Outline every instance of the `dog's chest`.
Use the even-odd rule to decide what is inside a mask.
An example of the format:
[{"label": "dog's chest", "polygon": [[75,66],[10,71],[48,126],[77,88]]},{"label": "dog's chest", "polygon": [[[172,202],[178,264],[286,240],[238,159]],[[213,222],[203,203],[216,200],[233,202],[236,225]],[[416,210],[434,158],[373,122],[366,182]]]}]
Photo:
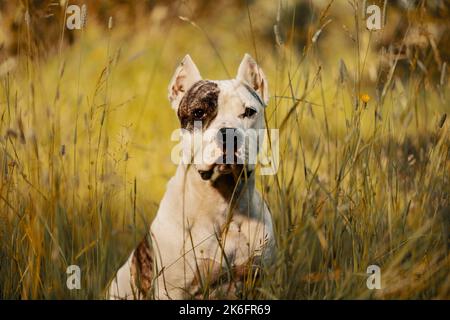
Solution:
[{"label": "dog's chest", "polygon": [[231,220],[228,215],[221,215],[212,221],[203,221],[193,225],[187,232],[185,244],[182,251],[187,252],[191,252],[197,258],[218,261],[222,261],[225,254],[227,262],[236,265],[242,264],[249,260],[249,258],[260,255],[270,231],[265,229],[265,225],[259,220],[254,219],[237,212],[233,212],[233,216]]}]

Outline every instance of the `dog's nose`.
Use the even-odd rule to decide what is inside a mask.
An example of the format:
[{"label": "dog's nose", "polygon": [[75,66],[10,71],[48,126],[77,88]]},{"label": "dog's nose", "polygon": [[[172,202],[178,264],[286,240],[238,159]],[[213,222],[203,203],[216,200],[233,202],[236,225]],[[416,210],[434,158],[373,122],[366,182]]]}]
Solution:
[{"label": "dog's nose", "polygon": [[217,139],[218,145],[222,148],[224,152],[231,151],[235,152],[239,149],[243,142],[243,138],[241,133],[235,128],[225,127],[218,130]]}]

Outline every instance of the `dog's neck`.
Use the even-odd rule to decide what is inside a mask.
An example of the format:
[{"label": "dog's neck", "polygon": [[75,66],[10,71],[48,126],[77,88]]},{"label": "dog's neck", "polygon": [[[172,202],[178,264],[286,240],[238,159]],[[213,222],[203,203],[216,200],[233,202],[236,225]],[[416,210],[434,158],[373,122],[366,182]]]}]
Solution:
[{"label": "dog's neck", "polygon": [[173,186],[169,186],[176,195],[183,198],[181,202],[188,211],[194,211],[193,214],[198,210],[204,211],[208,208],[213,211],[219,208],[227,207],[244,213],[248,211],[252,198],[255,186],[254,173],[246,177],[244,172],[238,177],[231,175],[222,175],[213,180],[203,180],[194,166],[180,164],[174,177],[174,182]]}]

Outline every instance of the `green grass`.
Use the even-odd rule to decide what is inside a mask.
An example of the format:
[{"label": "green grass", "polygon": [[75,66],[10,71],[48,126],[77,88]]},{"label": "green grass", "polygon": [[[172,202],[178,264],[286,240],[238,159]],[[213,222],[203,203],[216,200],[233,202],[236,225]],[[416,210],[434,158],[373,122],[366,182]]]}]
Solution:
[{"label": "green grass", "polygon": [[[33,45],[22,48],[14,69],[1,75],[0,98],[0,166],[0,299],[101,299],[108,282],[147,230],[175,166],[170,160],[172,130],[177,129],[178,121],[166,98],[167,85],[178,61],[189,51],[205,77],[215,79],[233,76],[244,53],[249,52],[259,60],[269,80],[272,99],[266,112],[270,128],[280,128],[280,167],[276,176],[258,176],[258,186],[272,211],[278,250],[276,263],[265,271],[259,283],[246,292],[246,298],[293,299],[356,299],[367,298],[390,299],[450,299],[449,252],[450,209],[449,202],[449,123],[441,119],[448,111],[449,85],[419,72],[403,80],[395,75],[386,83],[384,96],[367,77],[367,69],[380,59],[380,52],[366,49],[374,39],[364,27],[351,24],[353,12],[348,6],[351,32],[360,36],[348,45],[338,45],[347,34],[336,27],[325,26],[317,42],[308,44],[303,52],[297,53],[289,43],[267,43],[261,36],[261,17],[251,10],[253,31],[249,26],[247,13],[228,8],[213,25],[206,17],[195,25],[175,17],[162,26],[149,20],[140,21],[131,33],[126,24],[117,23],[110,31],[100,22],[90,21],[86,29],[78,33],[78,41],[46,60],[36,57]],[[81,267],[81,290],[67,290],[65,269],[73,263]],[[366,268],[373,264],[380,265],[382,274],[382,290],[368,290]],[[260,4],[269,16],[276,17],[277,5],[267,8]],[[372,97],[365,107],[360,97],[364,92]],[[241,31],[229,30],[239,22],[243,25]],[[326,36],[329,27],[330,34],[340,33],[340,38]],[[314,32],[324,24],[317,21]],[[339,62],[345,61],[347,73]]]}]

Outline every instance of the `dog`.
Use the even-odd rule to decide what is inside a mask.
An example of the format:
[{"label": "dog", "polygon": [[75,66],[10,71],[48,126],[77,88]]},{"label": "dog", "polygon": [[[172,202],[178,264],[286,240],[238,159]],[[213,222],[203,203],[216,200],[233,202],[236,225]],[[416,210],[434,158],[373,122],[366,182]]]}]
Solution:
[{"label": "dog", "polygon": [[[235,79],[215,81],[203,79],[190,56],[186,55],[176,70],[168,87],[168,98],[179,119],[180,125],[185,135],[192,136],[196,133],[213,133],[202,138],[200,146],[210,148],[217,159],[231,158],[235,162],[199,160],[193,164],[179,163],[175,174],[170,180],[148,234],[131,254],[126,262],[118,271],[109,286],[108,293],[110,299],[140,299],[237,298],[239,294],[239,285],[245,277],[258,272],[259,268],[273,261],[275,246],[272,218],[268,207],[255,187],[255,164],[237,161],[247,155],[239,155],[238,146],[230,147],[224,143],[230,133],[236,138],[241,130],[256,129],[265,130],[265,108],[269,100],[268,83],[265,74],[252,57],[246,53],[241,62]],[[198,150],[194,147],[193,155],[197,155]]]}]

